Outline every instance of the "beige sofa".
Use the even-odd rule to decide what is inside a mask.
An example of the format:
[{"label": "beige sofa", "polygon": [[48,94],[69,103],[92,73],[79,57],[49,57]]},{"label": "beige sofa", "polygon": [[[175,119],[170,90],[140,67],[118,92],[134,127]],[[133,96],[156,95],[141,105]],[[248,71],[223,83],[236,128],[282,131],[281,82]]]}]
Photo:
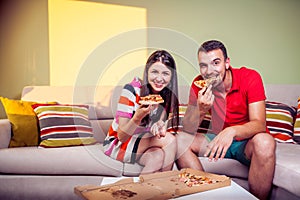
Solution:
[{"label": "beige sofa", "polygon": [[[0,199],[80,199],[73,192],[74,186],[91,184],[96,185],[100,184],[104,176],[137,176],[143,167],[136,164],[123,164],[104,155],[102,149],[102,143],[114,115],[118,98],[122,87],[100,86],[83,86],[79,87],[63,86],[30,86],[24,88],[22,92],[22,100],[43,102],[48,101],[56,101],[60,103],[77,104],[86,104],[90,106],[89,113],[89,118],[93,128],[94,136],[99,143],[94,145],[72,147],[50,148],[27,147],[7,148],[11,137],[11,125],[8,119],[0,119]],[[300,145],[294,144],[281,144],[277,144],[276,157],[276,168],[273,183],[272,199],[300,199],[300,163],[299,159],[300,151]],[[200,158],[203,162],[205,170],[215,173],[228,175],[239,184],[247,189],[247,182],[248,168],[234,160],[226,159],[216,162],[208,162],[205,158]],[[276,100],[291,105],[296,105],[300,89],[300,85],[267,85],[266,88],[267,95],[269,100]],[[188,86],[182,86],[179,88],[180,96],[180,103],[187,103],[188,93]]]}]

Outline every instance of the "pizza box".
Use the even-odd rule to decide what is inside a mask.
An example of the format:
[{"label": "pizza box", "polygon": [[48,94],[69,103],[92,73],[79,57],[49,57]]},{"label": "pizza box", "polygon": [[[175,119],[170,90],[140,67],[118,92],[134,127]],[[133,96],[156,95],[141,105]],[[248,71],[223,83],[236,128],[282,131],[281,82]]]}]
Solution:
[{"label": "pizza box", "polygon": [[[168,199],[190,194],[206,191],[222,187],[230,186],[232,180],[228,177],[223,175],[218,175],[188,168],[186,168],[179,171],[173,171],[159,172],[151,174],[145,175],[139,175],[139,182],[134,182],[133,178],[126,178],[116,182],[116,183],[99,186],[92,185],[78,186],[74,188],[74,192],[81,197],[88,200],[105,199],[109,200],[116,199],[128,199],[132,200],[149,199]],[[215,181],[214,183],[201,184],[200,185],[189,186],[178,176],[183,173],[189,173],[194,175],[203,176],[211,179]]]}]

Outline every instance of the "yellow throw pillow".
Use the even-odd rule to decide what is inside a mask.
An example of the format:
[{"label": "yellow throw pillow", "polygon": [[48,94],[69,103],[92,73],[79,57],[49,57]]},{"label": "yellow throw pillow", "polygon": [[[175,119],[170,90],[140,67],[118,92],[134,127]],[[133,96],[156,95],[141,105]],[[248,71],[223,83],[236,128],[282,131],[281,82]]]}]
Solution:
[{"label": "yellow throw pillow", "polygon": [[37,103],[33,102],[18,100],[14,100],[2,97],[0,97],[1,100],[6,113],[7,117],[12,125],[12,137],[10,142],[9,147],[14,147],[33,146],[37,146],[39,141],[38,142],[39,135],[38,130],[38,121],[35,113],[33,110],[32,105]]}]

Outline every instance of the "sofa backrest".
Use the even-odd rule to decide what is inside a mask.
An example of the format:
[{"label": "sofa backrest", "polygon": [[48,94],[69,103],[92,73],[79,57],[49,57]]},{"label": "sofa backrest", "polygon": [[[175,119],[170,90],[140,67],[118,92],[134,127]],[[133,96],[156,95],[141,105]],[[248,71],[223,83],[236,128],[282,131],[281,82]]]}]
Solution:
[{"label": "sofa backrest", "polygon": [[113,86],[51,86],[26,86],[23,90],[21,99],[26,101],[45,102],[57,102],[63,104],[82,104],[89,105],[89,118],[93,128],[94,136],[99,142],[103,141],[107,133],[109,127],[113,119],[119,97],[122,87],[120,86],[113,87]]},{"label": "sofa backrest", "polygon": [[[114,117],[114,114],[116,110],[117,104],[122,88],[122,86],[47,86],[28,86],[23,88],[21,99],[27,101],[45,102],[54,101],[64,104],[86,104],[90,106],[89,113],[89,118],[93,126],[95,137],[99,142],[102,142]],[[297,106],[297,99],[300,95],[300,84],[296,85],[265,85],[267,100],[277,101],[291,105]],[[189,86],[179,86],[179,99],[180,103],[188,103]]]},{"label": "sofa backrest", "polygon": [[284,103],[291,106],[296,106],[297,108],[297,101],[300,96],[300,84],[266,84],[265,87],[266,94],[267,98],[267,100],[271,101],[275,101],[279,102]]}]

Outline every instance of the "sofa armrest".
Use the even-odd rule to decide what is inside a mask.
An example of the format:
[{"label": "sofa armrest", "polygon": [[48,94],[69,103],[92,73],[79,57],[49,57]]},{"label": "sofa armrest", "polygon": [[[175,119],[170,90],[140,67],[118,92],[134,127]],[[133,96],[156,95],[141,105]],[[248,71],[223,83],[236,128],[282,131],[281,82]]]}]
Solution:
[{"label": "sofa armrest", "polygon": [[10,142],[11,136],[11,124],[9,120],[7,119],[0,119],[0,149],[4,148],[8,148]]}]

